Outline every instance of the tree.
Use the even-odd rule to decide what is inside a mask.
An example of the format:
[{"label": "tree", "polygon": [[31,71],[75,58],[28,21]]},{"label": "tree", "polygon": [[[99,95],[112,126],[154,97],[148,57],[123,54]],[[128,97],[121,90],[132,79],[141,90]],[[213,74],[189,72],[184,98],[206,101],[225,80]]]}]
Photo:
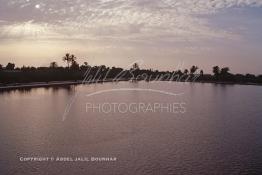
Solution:
[{"label": "tree", "polygon": [[198,70],[198,67],[196,66],[192,66],[190,69],[190,73],[193,74]]},{"label": "tree", "polygon": [[220,73],[220,69],[219,66],[214,66],[213,68],[213,72],[216,78],[217,77],[218,77]]},{"label": "tree", "polygon": [[254,78],[257,77],[253,74],[249,74],[249,73],[245,75],[247,78]]},{"label": "tree", "polygon": [[50,64],[50,68],[54,68],[53,69],[58,67],[58,66],[57,62],[51,62]]},{"label": "tree", "polygon": [[179,77],[183,75],[182,71],[180,70],[179,70],[174,73],[180,76]]},{"label": "tree", "polygon": [[75,70],[79,70],[79,65],[74,59],[71,66],[71,69],[77,71]]},{"label": "tree", "polygon": [[71,56],[70,53],[68,53],[63,57],[63,61],[67,62],[67,66],[69,70],[70,66],[70,63],[72,67],[73,63],[76,63],[77,56],[76,58],[75,55],[72,54]]},{"label": "tree", "polygon": [[189,69],[185,69],[184,72],[185,75],[187,75],[189,71],[187,70]]},{"label": "tree", "polygon": [[15,64],[13,63],[8,63],[6,67],[6,70],[14,70],[15,66]]},{"label": "tree", "polygon": [[72,54],[70,57],[70,61],[72,65],[74,61],[75,63],[77,58],[78,57],[74,57],[76,56]]},{"label": "tree", "polygon": [[200,72],[200,73],[201,78],[204,74],[204,71],[202,69]]},{"label": "tree", "polygon": [[230,70],[228,67],[225,67],[221,69],[220,74],[223,76],[228,75]]},{"label": "tree", "polygon": [[80,69],[85,71],[90,67],[87,62],[84,62],[84,64],[80,66]]},{"label": "tree", "polygon": [[133,70],[139,70],[140,69],[138,63],[134,63],[132,67]]},{"label": "tree", "polygon": [[67,66],[69,70],[71,59],[71,57],[69,53],[68,53],[63,57],[63,61],[67,62]]}]

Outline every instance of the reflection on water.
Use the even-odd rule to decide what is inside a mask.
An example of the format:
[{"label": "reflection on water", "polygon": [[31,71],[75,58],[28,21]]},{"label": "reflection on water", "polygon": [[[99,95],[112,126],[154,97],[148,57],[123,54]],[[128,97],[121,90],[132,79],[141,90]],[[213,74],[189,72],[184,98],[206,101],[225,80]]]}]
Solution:
[{"label": "reflection on water", "polygon": [[[262,158],[261,154],[262,138],[262,111],[261,107],[262,101],[261,87],[257,86],[223,85],[193,83],[142,82],[136,83],[122,82],[120,83],[111,83],[60,87],[40,88],[5,91],[0,92],[0,169],[1,174],[110,174],[114,175],[121,174],[146,174],[231,174],[262,174]],[[143,113],[114,113],[86,112],[86,103],[157,103],[167,103],[182,102],[186,103],[186,113],[180,113],[176,114],[167,112]],[[101,157],[118,157],[118,162],[67,162],[62,163],[38,162],[19,162],[20,156],[73,156],[88,157],[92,156]],[[111,92],[88,97],[86,95],[99,91],[120,88],[130,88],[153,89],[176,93],[185,93],[181,96],[169,96],[164,94],[141,91]],[[68,103],[75,95],[76,99],[70,108],[66,121],[62,122],[62,116]]]},{"label": "reflection on water", "polygon": [[3,94],[18,94],[16,93],[21,94],[29,94],[33,91],[36,91],[40,89],[47,91],[50,90],[54,93],[58,92],[60,90],[67,90],[69,94],[70,93],[74,93],[75,89],[75,86],[73,85],[66,85],[62,86],[62,85],[60,86],[55,86],[53,87],[49,86],[41,88],[26,87],[24,88],[14,89],[10,89],[0,90],[0,95]]}]

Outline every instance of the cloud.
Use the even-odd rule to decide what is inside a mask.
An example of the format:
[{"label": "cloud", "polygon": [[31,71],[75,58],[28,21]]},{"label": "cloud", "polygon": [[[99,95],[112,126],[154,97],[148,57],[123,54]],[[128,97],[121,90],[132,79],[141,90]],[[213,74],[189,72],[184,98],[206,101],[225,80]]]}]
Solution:
[{"label": "cloud", "polygon": [[[146,42],[192,42],[201,40],[218,39],[233,39],[239,37],[233,32],[211,26],[205,17],[199,17],[199,15],[207,15],[217,13],[222,9],[234,7],[253,6],[257,7],[262,5],[262,0],[95,0],[78,0],[74,1],[68,0],[59,1],[47,0],[1,0],[3,5],[0,9],[0,16],[4,16],[2,20],[7,22],[0,22],[0,38],[10,39],[15,38],[22,38],[26,39],[30,38],[47,39],[90,39],[103,40],[107,39],[124,40]],[[2,9],[8,9],[8,11]]]}]

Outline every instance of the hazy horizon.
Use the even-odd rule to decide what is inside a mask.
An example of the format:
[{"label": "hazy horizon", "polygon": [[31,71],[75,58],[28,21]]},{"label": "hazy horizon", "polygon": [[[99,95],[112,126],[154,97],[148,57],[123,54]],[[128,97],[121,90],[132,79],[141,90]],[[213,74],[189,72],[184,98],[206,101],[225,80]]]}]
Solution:
[{"label": "hazy horizon", "polygon": [[150,68],[164,70],[173,70],[182,64],[182,68],[188,68],[193,65],[197,65],[206,72],[211,72],[213,65],[228,66],[233,73],[248,73],[261,74],[262,38],[261,30],[262,26],[262,0],[149,0],[78,0],[74,2],[67,0],[62,1],[40,0],[0,0],[0,64],[6,64],[13,61],[19,66],[27,65],[42,66],[48,66],[51,61],[57,61],[60,65],[64,65],[61,58],[68,52],[73,53],[79,58],[78,62],[82,63],[86,61],[93,65],[101,65],[125,67],[137,60],[144,60],[144,68]]}]

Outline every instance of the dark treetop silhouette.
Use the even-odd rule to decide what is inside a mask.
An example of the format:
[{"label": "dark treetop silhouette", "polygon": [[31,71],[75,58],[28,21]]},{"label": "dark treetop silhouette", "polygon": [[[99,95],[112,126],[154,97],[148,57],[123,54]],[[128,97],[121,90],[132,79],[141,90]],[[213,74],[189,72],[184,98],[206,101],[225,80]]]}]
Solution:
[{"label": "dark treetop silhouette", "polygon": [[250,74],[243,75],[241,74],[234,74],[230,73],[230,69],[227,67],[221,68],[218,66],[213,66],[213,75],[208,74],[204,74],[203,70],[198,71],[200,67],[193,65],[190,69],[169,71],[163,71],[148,69],[141,69],[138,64],[139,63],[134,63],[130,70],[126,70],[119,68],[114,67],[110,68],[104,65],[98,66],[91,66],[86,62],[81,66],[77,63],[77,59],[75,55],[67,53],[62,59],[67,63],[67,67],[58,66],[57,62],[51,62],[49,67],[26,67],[24,66],[20,68],[16,67],[14,63],[8,63],[5,67],[0,64],[0,86],[7,86],[13,84],[39,82],[64,81],[78,81],[83,80],[86,76],[92,77],[93,80],[111,80],[115,79],[128,80],[141,80],[152,81],[156,80],[169,81],[195,81],[204,82],[227,83],[252,84],[256,84],[258,85],[262,84],[262,75],[257,76]]}]

